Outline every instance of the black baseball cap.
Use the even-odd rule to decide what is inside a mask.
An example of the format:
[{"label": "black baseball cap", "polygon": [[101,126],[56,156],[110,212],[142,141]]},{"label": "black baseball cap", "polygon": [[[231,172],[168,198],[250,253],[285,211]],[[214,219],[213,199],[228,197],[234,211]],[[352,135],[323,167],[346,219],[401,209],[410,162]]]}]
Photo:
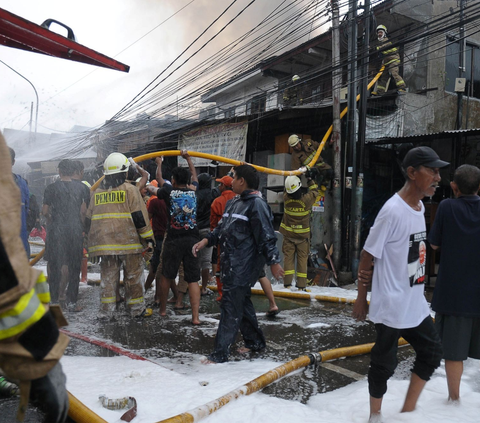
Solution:
[{"label": "black baseball cap", "polygon": [[446,167],[450,165],[450,163],[441,160],[437,154],[432,148],[425,146],[421,146],[412,149],[408,151],[402,163],[402,167],[406,169],[411,166],[416,167],[422,165],[426,167],[437,168],[442,168]]}]

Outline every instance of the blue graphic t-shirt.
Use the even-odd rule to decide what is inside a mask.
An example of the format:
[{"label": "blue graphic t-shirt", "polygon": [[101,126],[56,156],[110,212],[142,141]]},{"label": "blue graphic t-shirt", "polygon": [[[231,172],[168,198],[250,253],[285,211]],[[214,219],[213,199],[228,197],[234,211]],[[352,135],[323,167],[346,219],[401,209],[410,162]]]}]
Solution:
[{"label": "blue graphic t-shirt", "polygon": [[[157,195],[158,199],[163,199],[166,203],[169,214],[169,223],[167,231],[169,237],[195,233],[198,234],[197,221],[197,201],[195,191],[187,188],[174,188],[170,185],[166,184],[158,190]],[[195,181],[193,185],[199,185]]]}]

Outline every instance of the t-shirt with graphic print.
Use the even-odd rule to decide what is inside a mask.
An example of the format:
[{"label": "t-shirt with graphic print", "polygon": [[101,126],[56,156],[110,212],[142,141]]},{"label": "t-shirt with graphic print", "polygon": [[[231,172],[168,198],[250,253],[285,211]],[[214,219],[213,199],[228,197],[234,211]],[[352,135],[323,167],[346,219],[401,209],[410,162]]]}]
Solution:
[{"label": "t-shirt with graphic print", "polygon": [[[157,197],[164,200],[166,203],[169,216],[169,222],[167,230],[167,237],[173,237],[187,235],[198,235],[197,218],[197,201],[195,191],[188,188],[173,188],[170,184],[165,184],[157,192]],[[198,187],[198,183],[196,181],[191,184]]]},{"label": "t-shirt with graphic print", "polygon": [[370,320],[375,323],[381,323],[393,328],[399,329],[412,328],[417,326],[428,316],[430,311],[424,295],[426,242],[426,231],[423,202],[420,212],[414,210],[396,193],[385,204],[380,211],[365,243],[364,249],[375,258],[369,314]]}]

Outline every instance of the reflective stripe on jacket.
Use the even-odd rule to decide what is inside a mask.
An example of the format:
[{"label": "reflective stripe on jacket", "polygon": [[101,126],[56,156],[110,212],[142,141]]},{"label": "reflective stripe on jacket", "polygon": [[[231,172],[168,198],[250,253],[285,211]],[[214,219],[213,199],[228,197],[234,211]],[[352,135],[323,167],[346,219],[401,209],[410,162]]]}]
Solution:
[{"label": "reflective stripe on jacket", "polygon": [[314,181],[310,181],[308,192],[304,194],[298,199],[291,198],[293,197],[285,192],[284,195],[284,213],[279,231],[286,237],[290,238],[303,239],[310,237],[310,216],[312,207],[319,193],[318,187]]},{"label": "reflective stripe on jacket", "polygon": [[[119,186],[108,190],[98,189],[93,193],[86,217],[92,221],[88,235],[88,254],[94,256],[109,255],[134,254],[142,253],[145,247],[145,239],[155,239],[150,225],[145,204],[138,189],[130,184],[124,183]],[[142,212],[144,227],[137,228],[132,217],[135,212]]]}]

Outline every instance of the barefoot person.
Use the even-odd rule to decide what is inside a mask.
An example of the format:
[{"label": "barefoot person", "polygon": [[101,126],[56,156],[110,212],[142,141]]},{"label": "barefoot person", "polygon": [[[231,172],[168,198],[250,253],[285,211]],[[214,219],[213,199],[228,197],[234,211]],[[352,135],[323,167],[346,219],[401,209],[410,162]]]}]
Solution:
[{"label": "barefoot person", "polygon": [[[406,180],[402,189],[387,201],[380,211],[370,232],[360,256],[358,294],[353,310],[353,316],[358,320],[365,320],[368,311],[370,320],[374,323],[377,334],[376,342],[371,352],[371,361],[368,376],[370,399],[370,422],[380,421],[382,399],[387,390],[387,381],[393,374],[397,364],[397,355],[398,339],[402,336],[415,348],[416,356],[410,382],[402,412],[414,411],[421,392],[435,370],[439,366],[442,355],[442,349],[439,337],[435,329],[424,294],[425,270],[425,261],[421,251],[425,247],[426,231],[422,199],[426,196],[433,196],[440,180],[439,168],[447,167],[448,163],[440,160],[437,154],[429,147],[417,147],[408,152],[402,164]],[[375,265],[373,273],[370,309],[368,310],[367,297],[368,276],[374,261]]]},{"label": "barefoot person", "polygon": [[201,249],[219,243],[221,247],[221,278],[223,285],[223,295],[221,303],[221,317],[215,340],[214,352],[208,356],[209,361],[219,363],[228,361],[229,349],[234,342],[239,328],[245,341],[245,351],[258,351],[265,348],[265,338],[258,324],[254,307],[250,299],[252,286],[256,281],[265,263],[270,265],[273,276],[278,279],[282,277],[284,273],[280,263],[279,253],[276,244],[276,237],[272,223],[273,219],[271,209],[258,191],[259,179],[256,169],[249,165],[241,165],[234,168],[233,190],[238,196],[228,202],[222,219],[216,229],[201,241],[193,246],[193,253],[195,257]]},{"label": "barefoot person", "polygon": [[[446,199],[441,202],[436,213],[435,220],[428,238],[432,249],[441,248],[440,264],[431,307],[436,312],[435,324],[442,340],[448,388],[449,401],[460,401],[460,383],[463,371],[463,362],[469,357],[480,360],[480,261],[476,258],[480,249],[480,198],[478,194],[480,183],[480,168],[466,164],[459,167],[455,172],[453,180],[450,184],[455,197],[454,199]],[[461,278],[458,272],[461,268]]]}]

